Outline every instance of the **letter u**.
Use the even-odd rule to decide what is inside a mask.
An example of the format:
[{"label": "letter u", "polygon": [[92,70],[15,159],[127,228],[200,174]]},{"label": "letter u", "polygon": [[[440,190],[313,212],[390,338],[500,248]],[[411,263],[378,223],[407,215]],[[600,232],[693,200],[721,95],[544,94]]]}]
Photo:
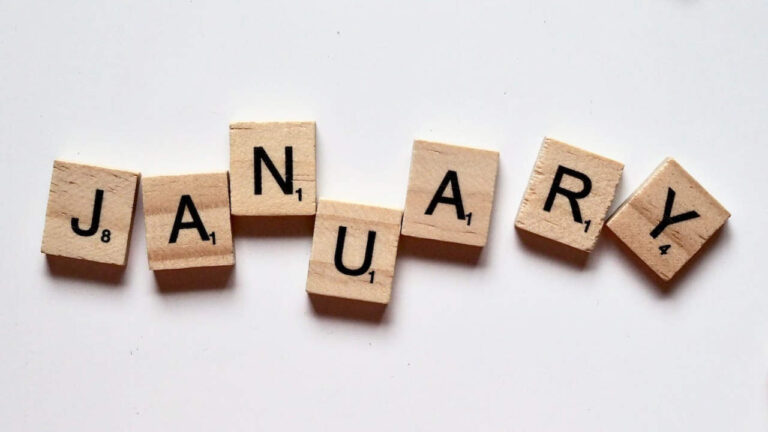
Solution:
[{"label": "letter u", "polygon": [[365,252],[364,260],[361,266],[356,269],[349,269],[343,262],[343,253],[347,229],[347,226],[339,226],[334,260],[336,269],[345,275],[354,276],[359,276],[365,274],[369,269],[371,265],[373,252],[376,236],[376,232],[368,230],[367,242]]}]

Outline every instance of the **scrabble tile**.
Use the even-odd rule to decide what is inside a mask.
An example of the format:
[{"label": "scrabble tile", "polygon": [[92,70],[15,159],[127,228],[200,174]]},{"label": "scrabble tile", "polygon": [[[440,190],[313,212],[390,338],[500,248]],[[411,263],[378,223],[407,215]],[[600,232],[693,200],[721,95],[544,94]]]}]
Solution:
[{"label": "scrabble tile", "polygon": [[60,256],[110,264],[125,265],[133,220],[139,174],[135,173],[60,161],[54,161],[41,252],[49,255]]},{"label": "scrabble tile", "polygon": [[417,140],[414,143],[403,222],[402,234],[413,237],[477,246],[485,246],[489,230],[499,158],[498,152]]},{"label": "scrabble tile", "polygon": [[714,198],[687,172],[673,159],[667,158],[651,175],[619,208],[608,220],[607,227],[663,280],[668,281],[685,265],[718,229],[722,227],[731,214]]},{"label": "scrabble tile", "polygon": [[613,201],[623,168],[621,163],[546,137],[542,144],[515,222],[517,228],[558,242],[587,253],[592,251],[604,224],[610,206]]},{"label": "scrabble tile", "polygon": [[144,179],[142,183],[144,212],[149,263],[151,270],[161,270],[234,265],[234,252],[231,227],[228,184],[228,174],[220,173],[149,177]]},{"label": "scrabble tile", "polygon": [[234,123],[230,125],[230,165],[232,214],[238,216],[297,215],[314,215],[316,208],[316,187],[315,122],[289,122],[249,123]]},{"label": "scrabble tile", "polygon": [[389,302],[395,265],[402,215],[401,211],[397,210],[324,200],[320,200],[316,218],[306,291],[311,294],[384,304]]}]

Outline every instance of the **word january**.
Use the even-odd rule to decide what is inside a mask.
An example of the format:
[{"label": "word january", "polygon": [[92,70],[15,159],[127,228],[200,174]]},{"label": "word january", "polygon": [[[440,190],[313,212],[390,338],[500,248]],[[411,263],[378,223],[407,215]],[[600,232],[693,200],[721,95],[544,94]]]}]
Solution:
[{"label": "word january", "polygon": [[[230,125],[230,168],[228,172],[140,178],[137,173],[60,161],[54,162],[41,252],[47,254],[125,266],[138,185],[141,180],[149,266],[153,270],[235,265],[231,216],[281,216],[316,215],[306,290],[311,294],[385,304],[389,303],[400,235],[480,248],[486,245],[491,219],[499,160],[499,152],[417,140],[414,144],[404,210],[316,199],[315,126],[314,122],[285,122],[281,123],[237,123]],[[666,158],[648,178],[608,219],[608,214],[624,167],[621,163],[546,137],[542,144],[514,225],[519,229],[589,254],[593,250],[604,224],[663,280],[670,280],[731,216],[726,209],[674,160]]]}]

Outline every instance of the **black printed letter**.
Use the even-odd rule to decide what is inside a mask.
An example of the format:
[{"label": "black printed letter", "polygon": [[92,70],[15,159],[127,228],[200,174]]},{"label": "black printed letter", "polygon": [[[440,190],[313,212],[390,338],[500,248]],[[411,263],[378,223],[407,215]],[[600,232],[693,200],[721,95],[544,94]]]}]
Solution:
[{"label": "black printed letter", "polygon": [[358,269],[350,269],[343,264],[343,252],[347,228],[344,226],[339,226],[337,241],[335,252],[335,259],[334,259],[337,270],[346,275],[355,276],[359,276],[365,274],[371,266],[373,252],[376,235],[376,231],[368,231],[367,242],[363,264]]},{"label": "black printed letter", "polygon": [[79,226],[79,218],[71,218],[71,224],[72,230],[78,235],[86,237],[94,235],[98,230],[104,191],[100,189],[96,189],[94,207],[92,215],[90,227],[86,230],[81,229]]},{"label": "black printed letter", "polygon": [[[182,195],[180,200],[170,238],[169,243],[176,243],[180,229],[185,229],[196,228],[200,236],[202,241],[209,241],[210,238],[192,200],[190,195]],[[186,210],[189,210],[190,215],[192,218],[192,222],[182,222]]]},{"label": "black printed letter", "polygon": [[677,223],[696,218],[700,216],[696,211],[689,211],[675,216],[671,216],[672,209],[674,202],[676,193],[672,188],[668,188],[668,192],[665,204],[664,213],[662,220],[659,223],[650,233],[652,238],[657,238],[664,230],[668,226]]},{"label": "black printed letter", "polygon": [[[464,220],[466,216],[464,210],[463,203],[459,186],[458,177],[456,171],[448,170],[446,174],[429,204],[425,214],[428,215],[432,215],[439,203],[454,205],[456,207],[457,219]],[[452,191],[452,197],[446,197],[443,195],[450,182],[450,184]]]},{"label": "black printed letter", "polygon": [[[578,223],[583,223],[579,206],[577,200],[586,197],[591,191],[592,184],[590,178],[581,172],[564,167],[559,165],[543,209],[548,212],[550,212],[557,194],[561,194],[567,198],[570,204],[572,210],[574,221]],[[581,191],[577,192],[566,190],[560,186],[564,174],[568,175],[582,181],[583,187]]]},{"label": "black printed letter", "polygon": [[285,146],[285,177],[283,178],[280,174],[272,161],[265,151],[263,147],[254,147],[254,164],[255,186],[254,192],[257,196],[262,194],[262,171],[261,167],[262,163],[266,166],[270,173],[274,178],[284,194],[288,195],[293,194],[293,171],[292,146]]}]

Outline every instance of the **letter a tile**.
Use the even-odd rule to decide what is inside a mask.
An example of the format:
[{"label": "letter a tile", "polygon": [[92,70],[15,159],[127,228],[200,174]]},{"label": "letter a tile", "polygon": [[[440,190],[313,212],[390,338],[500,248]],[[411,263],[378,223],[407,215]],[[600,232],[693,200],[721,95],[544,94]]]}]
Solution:
[{"label": "letter a tile", "polygon": [[234,123],[230,125],[230,163],[232,214],[236,216],[313,215],[316,209],[315,122],[293,122],[249,123]]},{"label": "letter a tile", "polygon": [[234,252],[231,227],[229,197],[228,176],[225,172],[221,173],[153,177],[145,178],[142,183],[144,212],[146,228],[146,237],[150,269],[155,270],[180,269],[198,267],[229,266],[234,264]]},{"label": "letter a tile", "polygon": [[125,265],[133,220],[139,174],[130,172],[59,161],[54,161],[41,251],[45,254],[80,259],[109,264]]},{"label": "letter a tile", "polygon": [[515,222],[517,228],[555,241],[587,253],[592,251],[604,224],[610,206],[613,201],[623,168],[621,163],[546,137],[542,144]]},{"label": "letter a tile", "polygon": [[498,152],[416,140],[414,143],[402,230],[402,235],[481,247],[486,245],[490,223],[499,158]]},{"label": "letter a tile", "polygon": [[667,158],[649,177],[619,208],[610,218],[607,223],[609,229],[663,280],[668,281],[679,271],[730,217],[730,213],[673,159]]},{"label": "letter a tile", "polygon": [[402,216],[402,212],[397,210],[324,200],[320,200],[316,217],[306,291],[311,294],[383,304],[388,304],[390,299]]}]

